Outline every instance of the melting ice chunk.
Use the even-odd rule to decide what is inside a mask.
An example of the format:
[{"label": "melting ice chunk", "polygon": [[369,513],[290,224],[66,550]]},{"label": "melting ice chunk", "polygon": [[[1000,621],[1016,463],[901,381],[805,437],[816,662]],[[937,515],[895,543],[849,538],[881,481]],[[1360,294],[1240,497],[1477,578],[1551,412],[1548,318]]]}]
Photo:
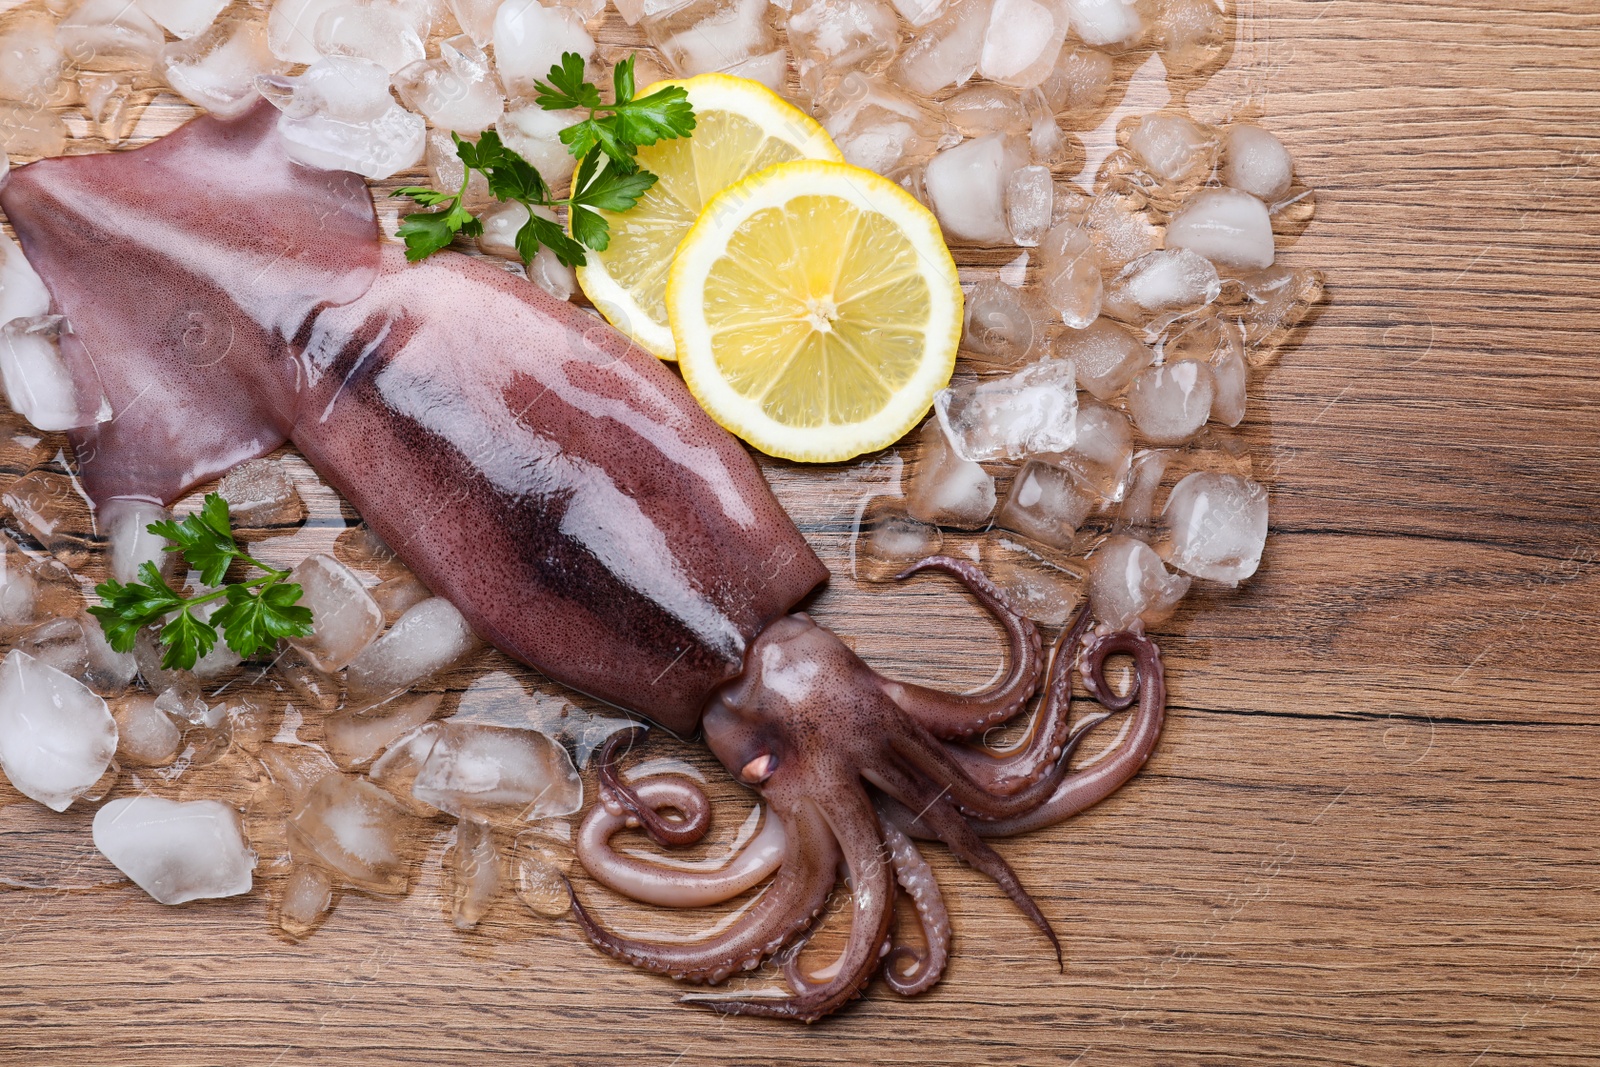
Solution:
[{"label": "melting ice chunk", "polygon": [[1147,346],[1123,327],[1107,319],[1097,319],[1086,328],[1066,334],[1056,343],[1056,356],[1074,363],[1078,381],[1097,399],[1110,400],[1122,392],[1140,371],[1154,362],[1154,355]]},{"label": "melting ice chunk", "polygon": [[318,50],[325,56],[344,56],[366,59],[379,65],[391,74],[425,58],[424,45],[408,17],[396,8],[378,5],[347,4],[322,11],[315,24],[314,39]]},{"label": "melting ice chunk", "polygon": [[352,701],[368,706],[426,679],[452,665],[476,647],[477,639],[458,610],[445,598],[432,597],[411,608],[384,634],[365,648],[349,665],[346,678]]},{"label": "melting ice chunk", "polygon": [[310,932],[333,906],[333,883],[327,872],[314,864],[304,863],[295,866],[285,886],[279,910],[280,925],[292,936],[300,937]]},{"label": "melting ice chunk", "polygon": [[1135,426],[1148,438],[1156,443],[1171,444],[1183,441],[1197,433],[1209,417],[1215,393],[1214,375],[1208,365],[1190,359],[1146,368],[1135,380],[1128,393],[1128,408]]},{"label": "melting ice chunk", "polygon": [[218,492],[228,501],[230,514],[236,522],[250,526],[261,526],[296,523],[305,516],[304,503],[283,465],[274,459],[260,458],[242,464],[228,472],[219,483]]},{"label": "melting ice chunk", "polygon": [[1087,44],[1095,46],[1121,45],[1131,43],[1142,33],[1143,24],[1134,0],[1064,0],[1072,30]]},{"label": "melting ice chunk", "polygon": [[1011,235],[1006,223],[1005,192],[1012,173],[1026,163],[1026,153],[1019,142],[1000,134],[990,134],[947,149],[933,158],[925,169],[924,182],[929,199],[946,232],[957,239],[993,244],[1008,243]]},{"label": "melting ice chunk", "polygon": [[775,42],[770,25],[767,0],[690,0],[668,7],[643,20],[647,37],[657,46],[668,66],[678,74],[687,76],[730,68],[771,52]]},{"label": "melting ice chunk", "polygon": [[943,124],[924,102],[898,92],[858,72],[851,72],[843,77],[835,88],[817,102],[818,117],[849,163],[887,175],[907,164],[930,157],[943,134]]},{"label": "melting ice chunk", "polygon": [[1098,503],[1098,494],[1081,483],[1073,471],[1047,461],[1035,459],[1025,463],[1014,479],[1009,495],[998,516],[999,525],[1059,550],[1069,548],[1079,528]]},{"label": "melting ice chunk", "polygon": [[964,347],[1000,365],[1015,365],[1025,359],[1033,347],[1035,335],[1035,324],[1021,290],[999,281],[987,280],[976,284],[965,299]]},{"label": "melting ice chunk", "polygon": [[559,141],[560,130],[579,121],[583,118],[577,111],[548,111],[535,104],[505,112],[495,126],[505,145],[529,161],[555,190],[565,186],[575,170],[576,162],[567,147]]},{"label": "melting ice chunk", "polygon": [[1003,590],[1014,607],[1027,617],[1050,626],[1062,625],[1070,618],[1082,597],[1083,575],[1073,568],[1055,563],[1020,541],[1003,536],[991,535],[982,541],[980,551],[982,564],[989,577]]},{"label": "melting ice chunk", "polygon": [[81,403],[72,377],[59,350],[58,336],[63,320],[53,315],[35,318],[16,318],[0,327],[0,377],[3,381],[7,401],[15,411],[40,430],[63,430],[94,424],[99,416],[99,405],[88,406]]},{"label": "melting ice chunk", "polygon": [[1119,500],[1125,490],[1130,471],[1133,453],[1133,433],[1128,417],[1116,409],[1092,399],[1081,399],[1077,415],[1077,436],[1071,449],[1054,458],[1057,463],[1074,471],[1082,484],[1104,499]]},{"label": "melting ice chunk", "polygon": [[395,79],[396,89],[408,106],[420,112],[436,127],[464,134],[477,134],[495,123],[505,110],[505,99],[487,57],[469,37],[462,35],[441,42],[439,59],[428,61],[420,59],[400,70]]},{"label": "melting ice chunk", "polygon": [[403,835],[405,813],[385,791],[370,782],[332,772],[318,779],[288,818],[290,842],[357,887],[379,893],[402,893],[407,885],[407,865]]},{"label": "melting ice chunk", "polygon": [[492,43],[495,19],[501,0],[447,0],[448,5],[462,31],[480,48]]},{"label": "melting ice chunk", "polygon": [[1040,88],[1053,111],[1087,111],[1098,107],[1104,101],[1114,81],[1113,59],[1103,51],[1079,46],[1068,46],[1062,50],[1054,69]]},{"label": "melting ice chunk", "polygon": [[576,812],[582,805],[583,784],[565,748],[537,731],[445,722],[423,728],[434,735],[432,744],[413,781],[412,794],[419,801],[455,815],[533,819],[556,817]]},{"label": "melting ice chunk", "polygon": [[97,849],[157,902],[174,906],[193,900],[241,895],[250,891],[257,857],[245,843],[237,811],[216,800],[177,802],[152,795],[111,800],[95,814],[92,836]]},{"label": "melting ice chunk", "polygon": [[257,21],[242,21],[215,26],[192,40],[171,43],[163,50],[157,69],[171,87],[184,98],[222,118],[233,118],[243,114],[259,97],[254,83],[257,76],[280,72],[285,66],[268,48],[265,28]]},{"label": "melting ice chunk", "polygon": [[1119,535],[1108,538],[1089,559],[1088,592],[1096,618],[1116,631],[1159,622],[1169,615],[1191,586],[1189,577],[1170,574],[1155,551],[1143,542],[1128,536]]},{"label": "melting ice chunk", "polygon": [[1292,162],[1289,152],[1276,135],[1258,126],[1238,122],[1227,129],[1223,143],[1224,160],[1223,177],[1228,186],[1256,196],[1269,203],[1286,194],[1292,182]]},{"label": "melting ice chunk", "polygon": [[229,0],[135,0],[139,7],[155,22],[181,39],[192,38],[210,28]]},{"label": "melting ice chunk", "polygon": [[790,17],[787,28],[790,42],[795,48],[801,84],[814,94],[827,83],[848,72],[881,70],[897,51],[899,43],[899,28],[894,10],[882,0],[809,0]]},{"label": "melting ice chunk", "polygon": [[0,35],[0,99],[41,104],[48,100],[59,84],[65,60],[53,28],[48,21],[40,18],[17,22]]},{"label": "melting ice chunk", "polygon": [[159,505],[143,501],[121,498],[107,502],[103,507],[100,520],[109,537],[109,562],[111,578],[126,584],[139,581],[138,571],[143,563],[150,562],[160,567],[166,559],[165,547],[167,543],[165,538],[148,530],[148,525],[170,519],[169,511]]},{"label": "melting ice chunk", "polygon": [[311,64],[322,58],[315,41],[316,25],[324,12],[349,2],[349,0],[275,0],[267,20],[267,41],[273,54],[290,64]]},{"label": "melting ice chunk", "polygon": [[563,52],[578,53],[586,62],[594,56],[596,46],[579,16],[566,8],[544,6],[535,0],[505,0],[496,13],[493,33],[494,53],[498,69],[507,91],[515,98],[531,97],[535,94],[534,81],[546,79],[552,66],[559,64]]},{"label": "melting ice chunk", "polygon": [[1214,263],[1256,271],[1271,266],[1274,259],[1274,240],[1270,216],[1264,204],[1250,194],[1232,189],[1207,189],[1199,192],[1185,202],[1170,222],[1166,234],[1167,248],[1186,248],[1206,257]]},{"label": "melting ice chunk", "polygon": [[1207,258],[1189,248],[1148,253],[1128,264],[1107,295],[1106,306],[1124,319],[1137,319],[1147,312],[1193,310],[1204,306],[1217,298],[1221,291],[1221,283],[1215,267]]},{"label": "melting ice chunk", "polygon": [[301,604],[313,612],[313,630],[309,636],[291,639],[290,643],[302,652],[317,670],[331,672],[347,666],[382,630],[383,612],[355,574],[330,556],[318,553],[308,557],[294,568],[292,580],[303,588]]},{"label": "melting ice chunk", "polygon": [[1176,180],[1208,160],[1215,143],[1198,125],[1182,115],[1157,113],[1143,117],[1129,138],[1128,147],[1140,156],[1154,174],[1168,181]]},{"label": "melting ice chunk", "polygon": [[390,745],[437,715],[443,700],[442,693],[423,693],[401,696],[377,707],[361,711],[343,711],[328,715],[324,721],[324,733],[328,751],[339,765],[346,768],[371,761]]},{"label": "melting ice chunk", "polygon": [[1257,570],[1268,530],[1267,495],[1260,485],[1242,476],[1218,472],[1198,471],[1185,476],[1172,490],[1162,513],[1169,530],[1165,554],[1174,567],[1200,578],[1232,584],[1249,577]]},{"label": "melting ice chunk", "polygon": [[450,851],[449,862],[452,879],[452,913],[454,925],[463,930],[474,928],[487,912],[504,887],[503,860],[493,838],[492,828],[484,821],[465,817],[457,824],[455,843]]},{"label": "melting ice chunk", "polygon": [[889,580],[916,561],[939,553],[943,536],[937,527],[910,517],[897,502],[877,497],[865,502],[856,522],[851,548],[853,571],[858,579],[874,581]]},{"label": "melting ice chunk", "polygon": [[165,41],[163,32],[142,9],[127,0],[86,0],[61,21],[57,29],[57,42],[72,62],[80,67],[95,67],[103,60],[130,58],[153,64]]},{"label": "melting ice chunk", "polygon": [[104,700],[78,681],[14,648],[0,664],[0,769],[20,792],[56,811],[63,811],[92,787],[104,776],[117,747],[117,728]]},{"label": "melting ice chunk", "polygon": [[1071,447],[1075,439],[1076,393],[1072,363],[1048,358],[1004,378],[963,382],[941,391],[935,398],[936,412],[958,456],[974,462],[999,459],[1019,459],[1032,453],[1059,452]]},{"label": "melting ice chunk", "polygon": [[389,94],[389,75],[381,66],[363,59],[335,56],[318,60],[299,76],[269,75],[257,78],[258,89],[282,111],[277,127],[290,157],[309,166],[354,172],[379,180],[421,162],[425,146],[426,120],[401,108]]},{"label": "melting ice chunk", "polygon": [[118,729],[117,757],[124,762],[140,766],[160,766],[169,762],[177,755],[181,740],[181,733],[171,717],[155,705],[157,700],[143,693],[129,696],[113,713]]},{"label": "melting ice chunk", "polygon": [[0,326],[17,319],[30,319],[48,315],[50,310],[50,296],[41,279],[28,262],[17,244],[0,231]]},{"label": "melting ice chunk", "polygon": [[87,666],[88,650],[83,624],[74,618],[56,617],[44,621],[18,637],[14,647],[31,656],[39,663],[74,677],[80,677]]},{"label": "melting ice chunk", "polygon": [[1050,226],[1053,206],[1053,182],[1049,167],[1036,164],[1017,169],[1009,178],[1005,196],[1007,224],[1016,245],[1027,247],[1037,246]]},{"label": "melting ice chunk", "polygon": [[1089,233],[1074,220],[1069,219],[1060,223],[1043,236],[1040,252],[1040,273],[1044,297],[1060,316],[1064,324],[1073,330],[1083,330],[1096,320],[1100,313],[1103,297],[1103,280]]},{"label": "melting ice chunk", "polygon": [[964,528],[982,527],[993,511],[996,501],[995,479],[980,464],[962,458],[952,447],[940,419],[928,419],[921,436],[923,449],[920,462],[910,480],[907,490],[907,509],[910,515],[926,523]]},{"label": "melting ice chunk", "polygon": [[963,84],[976,70],[982,53],[984,37],[989,24],[991,0],[961,0],[907,42],[894,69],[902,84],[918,96],[929,97],[945,86]]},{"label": "melting ice chunk", "polygon": [[1037,86],[1050,75],[1061,49],[1067,28],[1066,14],[1035,0],[994,0],[980,55],[978,70],[983,77],[1005,84],[1021,87]]}]

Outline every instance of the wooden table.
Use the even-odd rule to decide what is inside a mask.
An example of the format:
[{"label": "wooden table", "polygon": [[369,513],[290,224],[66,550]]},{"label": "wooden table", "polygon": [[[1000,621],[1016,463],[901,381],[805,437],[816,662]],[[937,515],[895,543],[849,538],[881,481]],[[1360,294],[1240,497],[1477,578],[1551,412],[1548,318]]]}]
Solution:
[{"label": "wooden table", "polygon": [[[0,1062],[19,1064],[395,1064],[399,1063],[890,1064],[1428,1063],[1476,1067],[1523,1062],[1593,1062],[1600,1056],[1599,681],[1594,652],[1600,603],[1600,387],[1595,338],[1600,329],[1600,9],[1590,0],[1375,2],[1368,0],[1256,0],[1248,5],[1268,125],[1281,134],[1320,199],[1316,221],[1289,255],[1327,271],[1330,301],[1300,346],[1253,384],[1246,434],[1265,461],[1274,519],[1264,567],[1240,592],[1195,603],[1162,629],[1171,691],[1171,723],[1157,755],[1133,786],[1073,823],[1001,846],[1063,936],[1065,974],[991,884],[934,854],[957,931],[953,960],[940,986],[908,1001],[875,984],[866,999],[815,1028],[718,1016],[675,1003],[676,987],[597,955],[565,923],[537,920],[508,899],[475,934],[452,929],[435,878],[401,905],[347,895],[317,936],[296,945],[271,934],[261,896],[165,911],[131,888],[0,893]],[[950,685],[982,681],[992,665],[990,630],[949,589],[861,587],[842,576],[816,610],[885,671]],[[861,473],[771,467],[777,489],[838,573]]]}]

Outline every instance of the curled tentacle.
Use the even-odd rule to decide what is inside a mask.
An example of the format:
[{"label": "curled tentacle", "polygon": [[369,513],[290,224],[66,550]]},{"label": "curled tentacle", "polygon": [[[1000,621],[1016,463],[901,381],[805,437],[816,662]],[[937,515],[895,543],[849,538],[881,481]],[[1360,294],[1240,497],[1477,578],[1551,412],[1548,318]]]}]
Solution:
[{"label": "curled tentacle", "polygon": [[956,577],[1007,632],[1009,646],[1007,674],[993,684],[971,694],[952,694],[909,683],[886,681],[884,690],[913,719],[937,738],[971,737],[1014,716],[1027,702],[1036,689],[1041,671],[1041,643],[1035,623],[1011,609],[1002,594],[975,564],[968,561],[940,556],[925,558],[896,577],[903,579],[928,570],[942,571]]},{"label": "curled tentacle", "polygon": [[[637,790],[621,779],[618,766],[619,748],[625,743],[630,746],[645,735],[647,728],[638,727],[613,734],[606,741],[599,754],[598,769],[600,798],[604,806],[633,819],[654,842],[663,847],[685,847],[701,840],[710,826],[710,803],[698,786],[683,782],[687,788],[677,791],[671,800],[662,804],[653,805],[643,800]],[[670,809],[677,813],[677,819],[668,819],[660,813]]]},{"label": "curled tentacle", "polygon": [[919,777],[914,770],[885,762],[866,772],[867,778],[914,813],[916,820],[950,848],[953,854],[994,881],[1013,902],[1051,941],[1059,963],[1064,967],[1059,939],[1049,921],[1021,884],[1014,871],[1005,860],[981,839],[974,827],[948,798],[945,790]]},{"label": "curled tentacle", "polygon": [[1082,656],[1084,677],[1095,677],[1100,688],[1106,691],[1103,674],[1105,660],[1113,654],[1130,654],[1134,657],[1136,678],[1133,695],[1138,705],[1126,735],[1110,750],[1094,762],[1065,776],[1047,801],[1031,811],[1015,816],[977,824],[977,831],[985,836],[1007,836],[1051,825],[1078,814],[1113,793],[1140,770],[1158,743],[1164,722],[1166,694],[1160,652],[1156,645],[1144,635],[1124,632],[1101,637],[1091,643]]},{"label": "curled tentacle", "polygon": [[839,851],[829,824],[812,805],[803,803],[790,810],[773,812],[784,820],[789,847],[780,871],[753,906],[728,929],[698,942],[664,943],[618,935],[600,925],[572,892],[573,916],[590,940],[603,951],[634,966],[687,981],[717,984],[738,971],[754,968],[811,925],[834,887]]},{"label": "curled tentacle", "polygon": [[[595,804],[581,824],[575,847],[577,858],[593,877],[616,892],[647,903],[674,907],[701,907],[728,900],[762,882],[781,866],[789,850],[782,822],[769,812],[759,831],[723,865],[709,869],[654,861],[617,852],[611,845],[611,837],[634,822],[630,815],[611,811],[603,804]],[[705,799],[697,786],[681,778],[660,775],[637,784],[637,800],[657,810],[667,806],[683,811],[688,792]]]},{"label": "curled tentacle", "polygon": [[927,944],[926,950],[920,953],[905,945],[894,946],[884,961],[885,982],[898,993],[908,996],[920,994],[938,982],[947,963],[951,934],[949,917],[933,872],[906,833],[884,812],[880,811],[880,828],[900,885],[912,900]]},{"label": "curled tentacle", "polygon": [[879,824],[865,791],[858,782],[839,792],[827,816],[849,866],[853,892],[852,925],[846,947],[835,965],[829,967],[827,980],[817,984],[807,981],[793,997],[772,1000],[695,998],[724,1013],[789,1018],[812,1022],[829,1014],[858,995],[879,965],[892,919],[895,883],[881,857]]}]

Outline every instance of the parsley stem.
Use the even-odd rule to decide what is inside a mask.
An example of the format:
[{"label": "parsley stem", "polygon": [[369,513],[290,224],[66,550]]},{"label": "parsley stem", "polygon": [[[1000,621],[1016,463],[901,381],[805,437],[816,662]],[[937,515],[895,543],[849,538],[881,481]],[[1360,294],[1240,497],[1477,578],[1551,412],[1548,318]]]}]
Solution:
[{"label": "parsley stem", "polygon": [[[237,558],[246,560],[258,567],[271,571],[268,575],[250,582],[233,583],[243,588],[254,589],[278,583],[289,576],[290,572],[271,569],[248,557],[242,555]],[[181,607],[186,610],[194,606],[215,600],[226,596],[228,585],[183,601]]]}]

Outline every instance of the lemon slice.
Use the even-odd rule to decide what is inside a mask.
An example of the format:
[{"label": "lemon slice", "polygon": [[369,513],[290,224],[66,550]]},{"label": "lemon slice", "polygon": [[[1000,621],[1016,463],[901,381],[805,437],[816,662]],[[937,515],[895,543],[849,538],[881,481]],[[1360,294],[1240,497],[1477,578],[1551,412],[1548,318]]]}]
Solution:
[{"label": "lemon slice", "polygon": [[637,161],[660,179],[633,208],[623,213],[602,212],[611,227],[611,240],[605,252],[590,252],[576,275],[584,293],[611,323],[647,350],[664,359],[674,359],[674,342],[663,299],[674,250],[712,197],[730,185],[773,164],[800,159],[842,160],[839,150],[816,122],[758,82],[715,72],[687,79],[658,82],[637,94],[641,97],[668,85],[683,85],[696,113],[696,126],[690,137],[662,141],[638,150]]},{"label": "lemon slice", "polygon": [[777,165],[727,189],[712,200],[679,247],[667,288],[667,304],[682,372],[693,395],[717,422],[769,455],[810,462],[834,462],[887,446],[918,424],[952,374],[961,331],[963,298],[954,264],[934,216],[899,186],[871,172],[841,163],[802,161]]}]

